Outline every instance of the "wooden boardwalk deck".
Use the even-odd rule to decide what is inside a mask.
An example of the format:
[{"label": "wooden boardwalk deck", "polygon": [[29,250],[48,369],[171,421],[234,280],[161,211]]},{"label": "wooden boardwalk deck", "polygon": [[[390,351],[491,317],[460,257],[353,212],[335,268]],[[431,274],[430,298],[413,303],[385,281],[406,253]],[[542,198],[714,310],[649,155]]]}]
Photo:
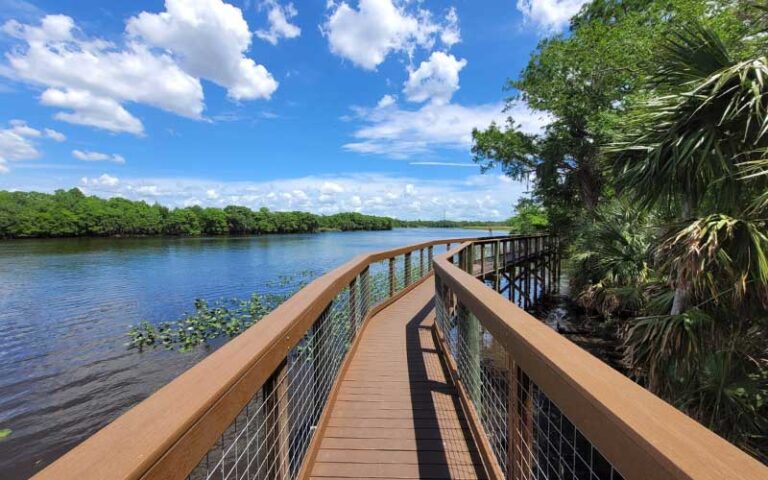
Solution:
[{"label": "wooden boardwalk deck", "polygon": [[448,479],[472,479],[485,478],[480,459],[463,415],[457,393],[436,350],[432,335],[434,282],[431,278],[371,318],[342,382],[310,476],[317,479],[352,478],[402,479],[407,478]]}]

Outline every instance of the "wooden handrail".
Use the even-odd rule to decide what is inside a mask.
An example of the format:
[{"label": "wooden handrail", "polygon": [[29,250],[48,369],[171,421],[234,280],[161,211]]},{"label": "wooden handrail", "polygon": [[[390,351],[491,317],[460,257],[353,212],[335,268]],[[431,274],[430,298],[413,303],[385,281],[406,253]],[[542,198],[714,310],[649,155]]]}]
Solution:
[{"label": "wooden handrail", "polygon": [[434,270],[442,285],[449,287],[462,305],[468,309],[505,349],[516,363],[626,479],[649,480],[689,479],[704,480],[745,480],[768,479],[768,468],[736,447],[577,346],[451,262],[451,258],[474,245],[471,240],[434,259]]},{"label": "wooden handrail", "polygon": [[40,480],[178,479],[186,477],[248,402],[284,361],[288,352],[297,345],[304,335],[335,297],[371,264],[417,250],[442,245],[466,242],[469,238],[457,238],[424,242],[359,256],[310,283],[250,328],[67,453],[33,478]]}]

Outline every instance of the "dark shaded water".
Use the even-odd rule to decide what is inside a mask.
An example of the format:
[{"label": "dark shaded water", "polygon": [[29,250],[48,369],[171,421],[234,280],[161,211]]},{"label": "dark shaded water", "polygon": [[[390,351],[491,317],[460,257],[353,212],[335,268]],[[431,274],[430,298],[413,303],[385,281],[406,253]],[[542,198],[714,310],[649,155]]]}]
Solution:
[{"label": "dark shaded water", "polygon": [[432,239],[487,235],[487,231],[436,229],[399,229],[388,232],[361,232],[228,238],[74,239],[0,242],[0,429],[12,429],[12,435],[0,441],[0,479],[27,478],[207,355],[203,348],[186,354],[161,350],[138,353],[125,348],[127,326],[144,319],[152,321],[173,320],[191,309],[195,298],[248,297],[254,292],[274,292],[278,278],[320,274],[361,253]]}]

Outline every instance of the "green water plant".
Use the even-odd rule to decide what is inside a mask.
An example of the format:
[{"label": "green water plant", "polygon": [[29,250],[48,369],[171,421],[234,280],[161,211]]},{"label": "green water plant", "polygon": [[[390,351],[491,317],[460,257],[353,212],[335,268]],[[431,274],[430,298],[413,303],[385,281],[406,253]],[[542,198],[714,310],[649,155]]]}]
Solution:
[{"label": "green water plant", "polygon": [[145,320],[129,328],[127,346],[142,351],[147,348],[163,347],[167,349],[177,349],[181,351],[188,351],[200,345],[208,345],[212,340],[224,337],[233,338],[261,319],[284,300],[284,295],[270,295],[253,294],[249,299],[240,299],[218,300],[212,303],[197,298],[194,303],[194,311],[175,321],[166,321],[155,324]]}]

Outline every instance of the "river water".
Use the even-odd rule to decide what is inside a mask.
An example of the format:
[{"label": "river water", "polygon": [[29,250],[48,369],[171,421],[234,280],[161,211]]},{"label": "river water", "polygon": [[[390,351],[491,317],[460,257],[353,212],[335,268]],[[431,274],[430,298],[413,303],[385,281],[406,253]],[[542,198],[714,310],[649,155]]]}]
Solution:
[{"label": "river water", "polygon": [[11,429],[11,435],[0,441],[0,479],[27,478],[209,354],[203,347],[188,353],[161,350],[139,352],[125,348],[127,327],[142,320],[157,321],[178,319],[184,312],[191,312],[195,298],[214,299],[250,296],[254,292],[269,293],[281,288],[280,278],[311,278],[338,266],[357,254],[433,239],[487,235],[487,231],[444,229],[397,229],[385,232],[352,232],[221,238],[152,238],[32,240],[0,242],[0,429]]}]

